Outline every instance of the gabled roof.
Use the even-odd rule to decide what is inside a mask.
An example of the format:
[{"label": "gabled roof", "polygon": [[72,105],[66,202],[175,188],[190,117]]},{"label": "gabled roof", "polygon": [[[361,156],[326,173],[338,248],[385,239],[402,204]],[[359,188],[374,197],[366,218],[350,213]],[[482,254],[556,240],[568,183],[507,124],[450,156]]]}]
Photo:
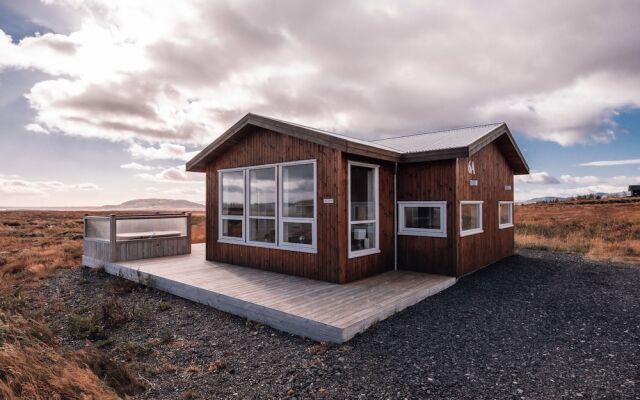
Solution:
[{"label": "gabled roof", "polygon": [[495,141],[514,170],[514,174],[529,174],[529,168],[505,123],[492,124],[395,137],[369,141],[258,115],[249,113],[230,128],[187,163],[187,171],[204,172],[208,164],[219,154],[240,141],[242,137],[256,128],[263,128],[341,150],[347,153],[400,163],[440,160],[467,157],[475,153],[488,144]]}]

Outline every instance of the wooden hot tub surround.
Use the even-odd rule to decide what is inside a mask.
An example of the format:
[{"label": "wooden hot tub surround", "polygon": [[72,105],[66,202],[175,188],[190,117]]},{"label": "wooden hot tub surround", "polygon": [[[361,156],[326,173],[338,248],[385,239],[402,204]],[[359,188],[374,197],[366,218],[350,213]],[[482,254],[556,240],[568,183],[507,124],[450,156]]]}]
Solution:
[{"label": "wooden hot tub surround", "polygon": [[96,216],[85,215],[84,220],[84,256],[85,264],[90,263],[92,267],[99,266],[105,262],[113,262],[189,254],[191,250],[191,214],[186,212],[181,214],[122,215]]}]

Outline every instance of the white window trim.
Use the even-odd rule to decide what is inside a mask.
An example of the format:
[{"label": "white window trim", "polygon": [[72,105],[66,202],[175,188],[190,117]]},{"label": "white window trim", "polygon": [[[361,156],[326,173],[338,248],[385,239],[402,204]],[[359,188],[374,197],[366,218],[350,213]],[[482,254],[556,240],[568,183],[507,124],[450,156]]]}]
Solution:
[{"label": "white window trim", "polygon": [[[447,201],[397,201],[398,211],[398,218],[399,222],[398,235],[418,236],[439,237],[447,238],[446,213],[446,209]],[[404,211],[406,207],[423,207],[440,208],[440,223],[441,229],[406,228],[405,223],[405,218]]]},{"label": "white window trim", "polygon": [[[483,201],[460,201],[459,214],[460,212],[460,237],[468,236],[476,234],[483,233]],[[462,229],[462,205],[480,205],[479,222],[480,228],[476,228],[467,230]]]},{"label": "white window trim", "polygon": [[[369,255],[380,253],[379,244],[379,165],[352,161],[348,161],[348,180],[347,195],[348,217],[348,230],[347,234],[348,242],[348,259]],[[375,169],[374,170],[374,182],[375,220],[356,221],[352,221],[351,214],[351,166],[361,166]],[[355,224],[369,224],[374,222],[375,230],[375,245],[373,248],[354,251],[351,250],[351,226]]]},{"label": "white window trim", "polygon": [[[514,226],[513,222],[514,212],[514,202],[512,201],[499,201],[498,204],[498,221],[499,229],[501,229],[510,228]],[[510,205],[510,222],[506,224],[501,224],[500,221],[500,209],[502,204],[506,204]]]},{"label": "white window trim", "polygon": [[[314,213],[312,218],[290,217],[284,217],[282,213],[283,196],[282,173],[283,167],[302,164],[308,164],[308,161],[300,161],[288,162],[280,164],[278,170],[278,181],[280,181],[278,195],[279,199],[278,204],[278,240],[281,248],[293,250],[315,252],[317,248],[317,184],[317,174],[316,163],[314,159],[313,163],[314,189],[313,195]],[[284,222],[312,223],[312,245],[285,242],[283,235],[284,233]]]},{"label": "white window trim", "polygon": [[[317,168],[315,159],[297,161],[224,169],[218,169],[218,243],[234,244],[257,247],[270,248],[309,253],[317,253],[317,182]],[[298,164],[313,164],[314,194],[314,213],[313,218],[284,218],[288,222],[300,222],[312,224],[312,245],[305,245],[283,242],[281,237],[282,225],[281,213],[282,203],[282,166],[297,165]],[[276,239],[276,243],[270,243],[250,241],[247,229],[250,227],[248,222],[250,218],[257,219],[274,219],[274,217],[258,216],[250,217],[247,207],[249,203],[249,170],[269,168],[276,167],[276,215],[275,219]],[[241,171],[243,172],[244,191],[243,202],[243,216],[222,216],[222,173]],[[223,229],[222,223],[224,219],[242,220],[242,238],[235,238],[222,235]]]},{"label": "white window trim", "polygon": [[[223,205],[223,195],[222,174],[226,172],[236,172],[240,171],[243,172],[243,182],[246,182],[246,171],[242,168],[235,168],[233,169],[218,170],[218,214],[219,218],[218,225],[218,235],[219,241],[236,244],[245,242],[246,233],[245,219],[246,211],[246,193],[243,192],[243,215],[222,215]],[[242,235],[240,238],[227,236],[224,236],[223,223],[224,220],[238,220],[242,221]]]}]

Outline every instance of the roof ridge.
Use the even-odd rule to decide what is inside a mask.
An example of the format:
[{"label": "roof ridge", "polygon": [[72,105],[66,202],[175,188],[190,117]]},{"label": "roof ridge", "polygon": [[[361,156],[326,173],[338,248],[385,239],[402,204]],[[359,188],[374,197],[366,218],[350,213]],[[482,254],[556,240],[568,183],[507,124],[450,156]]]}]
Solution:
[{"label": "roof ridge", "polygon": [[429,134],[447,132],[468,129],[483,127],[498,126],[504,124],[504,122],[498,122],[496,123],[491,123],[460,127],[447,129],[443,129],[432,131],[423,132],[411,134],[397,136],[393,136],[385,138],[380,139],[372,140],[372,142],[378,142],[386,140],[402,138],[425,135]]},{"label": "roof ridge", "polygon": [[[247,114],[283,123],[300,127],[306,129],[319,132],[326,134],[335,136],[343,138],[347,140],[356,141],[367,144],[371,144],[375,142],[375,141],[357,137],[349,135],[315,127],[281,119],[279,118],[270,117],[259,114],[253,113],[249,113]],[[397,152],[398,150],[392,147],[383,144],[375,143],[376,147],[377,146],[383,147],[391,151]]]}]

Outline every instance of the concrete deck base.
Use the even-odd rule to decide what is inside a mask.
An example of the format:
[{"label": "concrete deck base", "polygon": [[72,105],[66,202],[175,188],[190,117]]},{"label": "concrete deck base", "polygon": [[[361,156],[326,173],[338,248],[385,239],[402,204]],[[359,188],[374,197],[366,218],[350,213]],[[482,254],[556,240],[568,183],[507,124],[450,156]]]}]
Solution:
[{"label": "concrete deck base", "polygon": [[170,257],[110,263],[83,256],[83,265],[94,268],[103,266],[106,272],[133,281],[264,324],[286,332],[320,341],[343,343],[372,325],[453,285],[457,281],[454,277],[426,274],[407,271],[391,271],[369,278],[343,285],[318,281],[233,265],[205,261],[205,245],[192,245],[192,254]]}]

